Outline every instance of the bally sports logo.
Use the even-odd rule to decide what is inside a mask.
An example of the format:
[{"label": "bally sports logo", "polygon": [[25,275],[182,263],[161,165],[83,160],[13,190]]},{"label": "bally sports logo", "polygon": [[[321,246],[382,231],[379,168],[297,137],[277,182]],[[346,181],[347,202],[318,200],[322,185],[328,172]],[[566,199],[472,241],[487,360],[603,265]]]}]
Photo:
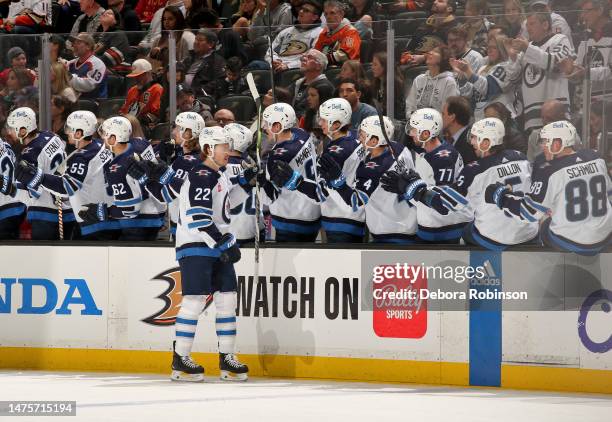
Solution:
[{"label": "bally sports logo", "polygon": [[373,329],[377,336],[381,337],[404,338],[421,338],[427,333],[427,300],[421,298],[418,293],[423,289],[427,289],[427,277],[426,272],[422,271],[423,267],[404,264],[396,264],[394,265],[382,265],[374,267],[373,276]]},{"label": "bally sports logo", "polygon": [[[145,323],[156,326],[170,326],[175,324],[176,318],[181,305],[182,297],[181,293],[182,289],[180,268],[176,267],[165,271],[153,277],[153,280],[162,280],[168,283],[168,288],[156,298],[164,300],[164,305],[161,310],[141,321]],[[206,301],[205,310],[212,304],[212,295],[208,295]]]}]

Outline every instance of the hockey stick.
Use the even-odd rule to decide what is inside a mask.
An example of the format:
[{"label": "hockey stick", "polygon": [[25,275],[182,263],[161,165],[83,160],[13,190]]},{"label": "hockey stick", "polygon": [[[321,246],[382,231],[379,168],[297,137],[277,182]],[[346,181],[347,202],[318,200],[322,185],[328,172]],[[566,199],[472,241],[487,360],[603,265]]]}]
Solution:
[{"label": "hockey stick", "polygon": [[[256,160],[258,168],[258,171],[261,171],[261,156],[260,158],[262,137],[261,130],[262,106],[262,102],[255,83],[252,73],[248,73],[246,77],[247,82],[250,92],[257,107],[257,127],[256,150]],[[262,211],[261,208],[259,185],[258,177],[256,177],[255,184],[255,208],[256,212],[255,223],[256,227],[255,240],[255,282],[258,282],[259,268],[259,258],[260,236],[259,219]]]},{"label": "hockey stick", "polygon": [[382,107],[380,103],[377,99],[373,99],[374,105],[377,112],[382,131],[386,142],[389,147],[390,152],[392,157],[395,162],[397,162],[397,158],[394,151],[387,133],[384,117],[382,111]]}]

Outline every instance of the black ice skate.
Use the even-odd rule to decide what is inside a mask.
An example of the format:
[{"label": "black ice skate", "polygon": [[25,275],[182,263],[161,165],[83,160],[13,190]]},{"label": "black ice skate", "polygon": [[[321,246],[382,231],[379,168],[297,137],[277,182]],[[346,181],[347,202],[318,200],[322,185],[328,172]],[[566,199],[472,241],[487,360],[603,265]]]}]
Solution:
[{"label": "black ice skate", "polygon": [[180,356],[174,350],[173,356],[171,380],[175,381],[202,382],[204,378],[204,368],[192,360],[190,356]]},{"label": "black ice skate", "polygon": [[235,354],[229,354],[219,353],[220,369],[220,376],[221,380],[236,381],[246,381],[248,378],[248,366],[239,362]]}]

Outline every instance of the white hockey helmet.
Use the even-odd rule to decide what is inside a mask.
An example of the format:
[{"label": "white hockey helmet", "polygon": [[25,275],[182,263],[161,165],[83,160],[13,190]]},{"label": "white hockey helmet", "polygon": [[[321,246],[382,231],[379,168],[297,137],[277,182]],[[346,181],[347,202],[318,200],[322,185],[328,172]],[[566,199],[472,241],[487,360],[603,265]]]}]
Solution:
[{"label": "white hockey helmet", "polygon": [[253,140],[253,135],[250,129],[240,124],[236,123],[231,123],[224,126],[223,130],[224,129],[231,140],[232,149],[241,153],[245,152],[251,144]]},{"label": "white hockey helmet", "polygon": [[[386,145],[387,143],[384,133],[383,133],[380,120],[378,116],[369,116],[362,121],[359,127],[359,132],[364,132],[365,136],[364,143],[367,143],[374,135],[378,140],[376,146],[366,148],[374,148],[380,146]],[[386,116],[383,116],[386,134],[390,141],[393,137],[395,128],[391,119]]]},{"label": "white hockey helmet", "polygon": [[[505,128],[503,122],[497,118],[485,118],[474,123],[471,129],[471,137],[475,139],[479,150],[483,152],[488,151],[491,147],[503,144],[505,133]],[[489,139],[489,147],[485,150],[481,150],[481,144],[485,139]]]},{"label": "white hockey helmet", "polygon": [[318,111],[320,119],[326,121],[328,128],[328,136],[336,132],[332,129],[332,125],[336,122],[340,122],[340,128],[341,128],[351,124],[352,109],[350,103],[346,100],[342,98],[331,98],[321,104]]},{"label": "white hockey helmet", "polygon": [[203,152],[205,145],[209,145],[213,150],[216,145],[227,144],[231,145],[231,140],[226,132],[223,127],[217,126],[212,127],[206,127],[200,132],[199,139],[199,144]]},{"label": "white hockey helmet", "polygon": [[127,118],[120,116],[116,116],[108,119],[103,122],[100,128],[100,134],[104,140],[107,144],[111,136],[115,136],[115,143],[128,143],[131,137],[132,133],[132,126],[130,122]]},{"label": "white hockey helmet", "polygon": [[297,120],[295,112],[292,106],[286,103],[275,103],[265,108],[265,109],[262,115],[263,128],[271,130],[273,125],[278,122],[281,126],[281,130],[277,134],[281,132],[295,127]]},{"label": "white hockey helmet", "polygon": [[[22,144],[24,139],[28,135],[37,129],[36,113],[31,108],[27,107],[21,107],[12,111],[9,115],[6,122],[6,126],[14,131],[17,138]],[[25,135],[20,136],[21,129],[25,129]]]},{"label": "white hockey helmet", "polygon": [[81,139],[93,136],[96,132],[98,123],[95,115],[90,111],[81,110],[73,112],[67,117],[64,129],[66,134],[74,139],[75,135],[78,130],[82,132],[81,136],[77,141]]},{"label": "white hockey helmet", "polygon": [[[439,136],[443,127],[442,115],[436,110],[431,108],[421,108],[412,113],[407,129],[407,133],[420,143],[424,144],[430,140]],[[425,131],[429,131],[429,137],[423,140],[422,141],[421,136]]]},{"label": "white hockey helmet", "polygon": [[[205,122],[203,118],[200,114],[193,112],[182,112],[177,115],[175,119],[175,125],[178,130],[179,138],[180,145],[182,146],[184,142],[193,139],[199,139],[199,136],[202,130],[205,126]],[[187,128],[191,130],[191,139],[185,139],[183,136]]]},{"label": "white hockey helmet", "polygon": [[[554,155],[557,154],[567,147],[571,147],[575,145],[577,140],[577,132],[575,127],[568,121],[563,120],[561,121],[556,121],[548,124],[543,127],[540,132],[540,144],[548,146],[549,151]],[[559,151],[553,152],[552,149],[552,142],[557,139],[560,139],[562,145]]]}]

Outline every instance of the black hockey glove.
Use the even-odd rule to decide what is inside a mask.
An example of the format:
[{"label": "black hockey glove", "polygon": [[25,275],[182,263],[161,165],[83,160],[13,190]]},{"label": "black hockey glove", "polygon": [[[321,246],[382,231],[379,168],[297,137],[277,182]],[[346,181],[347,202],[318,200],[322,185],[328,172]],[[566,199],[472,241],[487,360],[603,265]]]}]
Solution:
[{"label": "black hockey glove", "polygon": [[381,177],[380,182],[384,190],[389,192],[398,194],[404,200],[409,201],[413,199],[419,201],[423,195],[427,190],[427,183],[421,179],[418,173],[411,169],[408,173],[399,173],[395,171],[388,171]]},{"label": "black hockey glove", "polygon": [[137,160],[132,160],[128,167],[127,172],[128,175],[138,181],[139,185],[144,185],[148,181],[149,177],[148,173],[149,169],[145,161]]},{"label": "black hockey glove", "polygon": [[505,195],[511,192],[511,189],[507,186],[501,183],[497,182],[498,183],[488,185],[485,190],[485,202],[496,205],[498,208],[502,209],[503,205],[503,200]]},{"label": "black hockey glove", "polygon": [[28,189],[37,190],[43,180],[44,174],[42,170],[24,160],[20,160],[15,167],[14,172],[15,179],[22,183],[23,185],[27,186]]},{"label": "black hockey glove", "polygon": [[98,204],[90,204],[84,205],[82,209],[78,213],[79,217],[83,220],[83,223],[88,224],[94,224],[108,220],[108,210],[106,204],[100,203]]},{"label": "black hockey glove", "polygon": [[174,143],[170,141],[165,141],[167,142],[162,142],[159,144],[159,148],[158,152],[160,160],[164,162],[169,164],[172,160],[175,154],[175,145]]},{"label": "black hockey glove", "polygon": [[341,168],[334,158],[327,154],[323,154],[320,158],[318,162],[319,169],[321,177],[326,181],[329,186],[335,188],[339,188],[346,183],[346,179],[342,172]]},{"label": "black hockey glove", "polygon": [[214,247],[221,250],[221,254],[219,258],[222,263],[230,263],[232,264],[238,262],[241,258],[241,253],[239,248],[233,235],[229,233],[225,233],[222,237],[217,243]]},{"label": "black hockey glove", "polygon": [[284,187],[292,191],[296,189],[302,183],[303,179],[299,172],[293,170],[289,164],[280,160],[278,160],[273,163],[271,175],[271,181],[278,187]]}]

